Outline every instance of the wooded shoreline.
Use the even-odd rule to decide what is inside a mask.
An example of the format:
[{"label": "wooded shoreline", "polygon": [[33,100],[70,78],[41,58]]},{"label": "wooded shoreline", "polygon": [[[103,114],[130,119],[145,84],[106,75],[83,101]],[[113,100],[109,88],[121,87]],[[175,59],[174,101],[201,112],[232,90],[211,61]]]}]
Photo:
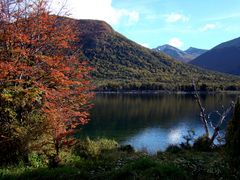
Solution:
[{"label": "wooded shoreline", "polygon": [[[194,91],[178,91],[160,90],[118,90],[114,91],[102,90],[96,90],[91,92],[98,94],[192,94],[192,95],[196,92]],[[240,91],[238,90],[236,91],[196,91],[200,94],[240,94]]]}]

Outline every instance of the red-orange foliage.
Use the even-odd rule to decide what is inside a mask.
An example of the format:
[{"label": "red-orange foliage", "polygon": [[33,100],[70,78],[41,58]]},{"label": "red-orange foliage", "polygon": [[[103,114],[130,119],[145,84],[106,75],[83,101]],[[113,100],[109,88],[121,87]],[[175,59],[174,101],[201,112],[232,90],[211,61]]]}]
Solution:
[{"label": "red-orange foliage", "polygon": [[67,135],[74,133],[77,126],[88,122],[88,111],[90,107],[89,100],[92,95],[89,91],[91,86],[88,76],[90,69],[85,62],[80,62],[74,47],[74,42],[77,38],[72,21],[69,19],[51,15],[48,6],[48,0],[0,0],[0,7],[0,85],[9,86],[22,86],[27,90],[33,87],[39,88],[43,93],[43,105],[42,110],[46,115],[52,135],[57,153]]}]

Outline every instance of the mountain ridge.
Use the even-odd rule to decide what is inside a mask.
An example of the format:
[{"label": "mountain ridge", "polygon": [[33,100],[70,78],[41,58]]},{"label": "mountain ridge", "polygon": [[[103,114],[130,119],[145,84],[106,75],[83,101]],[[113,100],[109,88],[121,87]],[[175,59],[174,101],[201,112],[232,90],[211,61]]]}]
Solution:
[{"label": "mountain ridge", "polygon": [[194,59],[199,56],[203,54],[209,50],[203,49],[201,49],[193,47],[189,47],[188,49],[183,52],[185,52],[195,57],[194,58]]},{"label": "mountain ridge", "polygon": [[211,70],[235,75],[240,75],[240,37],[238,38],[224,42],[216,46],[204,54],[198,57],[192,61],[190,63],[197,66]]},{"label": "mountain ridge", "polygon": [[175,59],[176,60],[187,63],[191,61],[200,55],[206,52],[207,50],[200,49],[191,47],[185,51],[183,51],[177,48],[167,44],[161,46],[157,46],[159,47],[152,49],[157,52],[162,52]]},{"label": "mountain ridge", "polygon": [[218,49],[228,47],[239,47],[240,49],[240,37],[234,39],[221,43],[213,48],[214,49]]},{"label": "mountain ridge", "polygon": [[70,19],[75,22],[76,31],[78,35],[78,43],[77,41],[78,50],[81,54],[80,59],[84,59],[88,61],[90,66],[91,66],[95,69],[92,73],[93,82],[94,82],[98,90],[147,90],[187,90],[192,89],[192,78],[199,80],[200,85],[205,84],[211,91],[220,87],[220,82],[222,82],[224,87],[238,84],[240,79],[233,76],[229,76],[219,73],[213,73],[190,65],[175,61],[174,59],[160,52],[155,52],[150,49],[144,47],[127,38],[113,29],[110,25],[103,21],[89,20],[78,20]]}]

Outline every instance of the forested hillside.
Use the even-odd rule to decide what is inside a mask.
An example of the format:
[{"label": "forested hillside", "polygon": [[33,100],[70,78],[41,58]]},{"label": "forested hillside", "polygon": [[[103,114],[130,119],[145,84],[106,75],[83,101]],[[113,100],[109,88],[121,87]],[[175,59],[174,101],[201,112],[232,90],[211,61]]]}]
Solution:
[{"label": "forested hillside", "polygon": [[175,90],[191,90],[191,85],[192,79],[199,81],[200,87],[203,83],[203,88],[214,89],[218,88],[223,89],[237,89],[233,86],[238,86],[240,78],[236,77],[204,70],[196,67],[178,62],[161,53],[155,52],[136,43],[128,39],[112,29],[110,25],[102,21],[88,20],[72,20],[77,22],[77,29],[79,36],[78,48],[82,53],[83,58],[87,59],[91,65],[95,68],[93,75],[94,81],[98,89],[123,89],[140,90],[149,89],[160,90],[164,89]]}]

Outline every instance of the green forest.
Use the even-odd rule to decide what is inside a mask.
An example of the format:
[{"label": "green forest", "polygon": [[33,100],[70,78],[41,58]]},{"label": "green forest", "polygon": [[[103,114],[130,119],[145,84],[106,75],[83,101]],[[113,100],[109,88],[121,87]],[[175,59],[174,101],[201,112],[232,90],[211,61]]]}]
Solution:
[{"label": "green forest", "polygon": [[109,25],[102,21],[84,20],[76,20],[78,32],[79,41],[77,44],[82,55],[81,58],[86,59],[94,69],[91,74],[97,90],[103,91],[140,90],[158,90],[181,91],[193,91],[192,86],[192,81],[194,80],[198,82],[201,91],[234,91],[239,90],[239,77],[220,73],[202,69],[198,67],[173,60],[172,58],[162,53],[155,52],[139,45],[113,30]]}]

